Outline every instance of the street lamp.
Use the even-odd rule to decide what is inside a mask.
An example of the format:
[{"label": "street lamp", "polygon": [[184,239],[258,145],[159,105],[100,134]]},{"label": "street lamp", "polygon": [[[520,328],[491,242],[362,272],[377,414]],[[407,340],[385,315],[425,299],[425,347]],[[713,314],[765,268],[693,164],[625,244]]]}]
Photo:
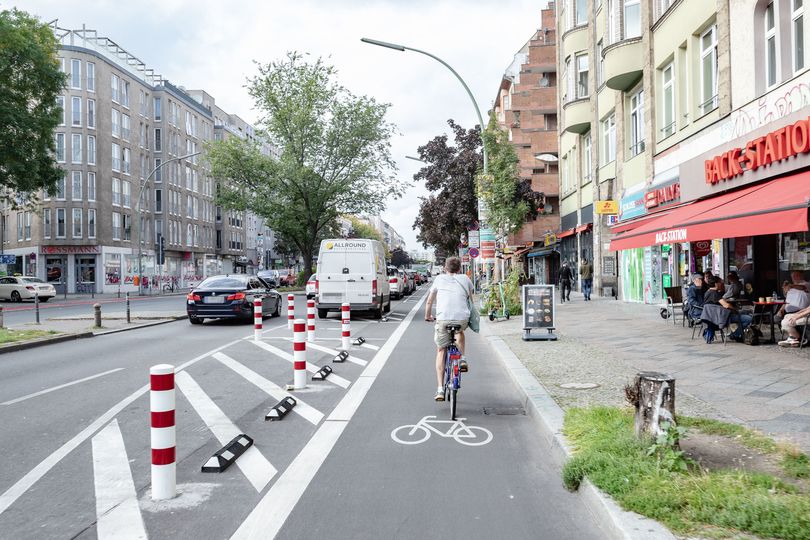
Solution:
[{"label": "street lamp", "polygon": [[136,214],[139,220],[138,225],[138,294],[141,295],[143,290],[142,261],[142,246],[141,237],[142,233],[141,212],[141,203],[144,191],[146,186],[156,171],[160,169],[167,164],[172,162],[177,161],[198,155],[203,152],[200,151],[162,161],[160,165],[156,166],[141,183],[136,204]]}]

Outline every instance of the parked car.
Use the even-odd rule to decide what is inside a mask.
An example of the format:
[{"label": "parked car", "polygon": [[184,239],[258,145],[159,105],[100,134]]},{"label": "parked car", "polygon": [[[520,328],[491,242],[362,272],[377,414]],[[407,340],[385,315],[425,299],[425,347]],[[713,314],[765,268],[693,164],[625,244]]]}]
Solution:
[{"label": "parked car", "polygon": [[27,299],[34,299],[35,295],[39,295],[39,301],[46,302],[57,294],[52,284],[43,282],[40,278],[25,276],[6,276],[0,278],[0,299],[8,299],[15,302],[21,302]]},{"label": "parked car", "polygon": [[419,273],[415,271],[407,271],[408,274],[413,277],[414,282],[417,287],[421,285],[422,282],[421,277]]},{"label": "parked car", "polygon": [[408,276],[407,272],[400,270],[399,273],[401,279],[403,283],[403,294],[408,295],[412,294],[415,290],[415,285],[412,276]]},{"label": "parked car", "polygon": [[388,266],[387,271],[388,278],[390,291],[390,295],[392,299],[400,299],[403,295],[403,281],[400,277],[399,272],[396,267]]},{"label": "parked car", "polygon": [[316,297],[317,293],[318,286],[317,279],[317,274],[313,274],[308,278],[306,285],[306,296],[308,300]]},{"label": "parked car", "polygon": [[262,299],[262,311],[263,317],[275,317],[280,314],[281,302],[281,295],[260,278],[244,274],[215,275],[206,279],[190,292],[187,296],[187,313],[191,324],[201,324],[207,318],[236,318],[248,320],[253,320],[254,300],[258,298]]},{"label": "parked car", "polygon": [[261,270],[256,274],[259,278],[272,287],[277,287],[281,285],[281,276],[279,270]]}]

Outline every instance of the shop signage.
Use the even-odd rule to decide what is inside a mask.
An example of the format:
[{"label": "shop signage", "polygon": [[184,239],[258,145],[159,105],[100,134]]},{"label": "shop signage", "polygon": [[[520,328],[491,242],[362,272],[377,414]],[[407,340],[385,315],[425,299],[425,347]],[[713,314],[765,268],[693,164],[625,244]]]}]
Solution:
[{"label": "shop signage", "polygon": [[553,233],[546,233],[545,235],[544,244],[546,247],[555,244],[557,241],[557,236]]},{"label": "shop signage", "polygon": [[694,255],[697,257],[702,257],[708,255],[711,251],[711,243],[708,241],[700,241],[694,243]]},{"label": "shop signage", "polygon": [[11,255],[7,254],[2,254],[4,255],[0,255],[0,264],[15,264],[16,262],[16,256],[12,254]]},{"label": "shop signage", "polygon": [[555,289],[554,285],[523,285],[523,329],[554,328],[555,310],[555,297],[554,293]]},{"label": "shop signage", "polygon": [[596,214],[601,214],[614,215],[619,213],[619,206],[617,201],[613,200],[601,200],[595,202],[595,208]]},{"label": "shop signage", "polygon": [[40,250],[41,254],[46,255],[77,254],[101,254],[100,246],[95,245],[93,246],[40,246]]},{"label": "shop signage", "polygon": [[619,215],[621,220],[626,220],[646,214],[646,208],[644,203],[645,195],[643,191],[622,198],[620,202],[620,210]]},{"label": "shop signage", "polygon": [[673,229],[666,231],[659,232],[655,234],[655,245],[660,244],[686,241],[687,237],[687,228],[679,228],[677,229]]},{"label": "shop signage", "polygon": [[650,209],[655,208],[666,203],[673,202],[680,200],[680,182],[676,182],[666,186],[652,189],[646,192],[645,197],[645,208]]},{"label": "shop signage", "polygon": [[468,233],[468,243],[469,247],[474,248],[480,248],[480,235],[478,230],[470,230]]}]

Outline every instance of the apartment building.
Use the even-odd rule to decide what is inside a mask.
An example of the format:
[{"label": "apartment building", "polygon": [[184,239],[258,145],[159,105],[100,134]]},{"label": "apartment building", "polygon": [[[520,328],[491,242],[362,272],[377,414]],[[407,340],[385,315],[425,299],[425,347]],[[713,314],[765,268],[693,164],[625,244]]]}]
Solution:
[{"label": "apartment building", "polygon": [[509,139],[514,146],[519,160],[519,179],[530,183],[533,190],[544,194],[544,202],[535,218],[527,221],[518,232],[508,236],[506,257],[512,259],[512,264],[520,264],[525,272],[538,283],[554,283],[559,262],[557,235],[560,222],[559,202],[557,97],[556,30],[554,2],[550,2],[546,9],[541,10],[541,26],[516,54],[502,77],[493,108],[498,124],[509,132]]}]

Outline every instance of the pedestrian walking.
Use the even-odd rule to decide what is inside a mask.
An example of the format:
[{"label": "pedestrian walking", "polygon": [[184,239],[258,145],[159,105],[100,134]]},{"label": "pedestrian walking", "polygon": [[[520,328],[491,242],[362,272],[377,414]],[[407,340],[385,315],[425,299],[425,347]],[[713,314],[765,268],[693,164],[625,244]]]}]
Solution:
[{"label": "pedestrian walking", "polygon": [[561,302],[570,301],[570,295],[572,283],[574,277],[573,272],[567,261],[564,261],[560,274],[561,296]]},{"label": "pedestrian walking", "polygon": [[591,296],[593,276],[593,264],[586,258],[584,258],[579,269],[582,285],[582,290],[585,301],[591,301]]}]

